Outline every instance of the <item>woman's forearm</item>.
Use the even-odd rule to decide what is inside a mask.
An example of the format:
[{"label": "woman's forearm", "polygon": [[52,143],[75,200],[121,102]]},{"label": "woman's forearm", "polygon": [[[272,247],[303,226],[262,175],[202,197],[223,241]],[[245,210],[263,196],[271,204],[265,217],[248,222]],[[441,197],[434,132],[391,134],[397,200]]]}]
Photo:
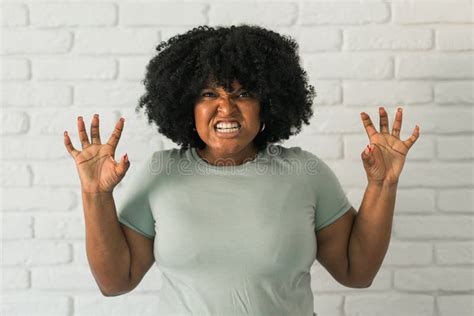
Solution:
[{"label": "woman's forearm", "polygon": [[112,193],[88,193],[82,192],[82,198],[84,210],[86,231],[86,251],[89,264],[94,277],[104,295],[116,293],[125,289],[128,283],[130,267],[130,253],[126,239],[120,227],[116,213],[116,209]]},{"label": "woman's forearm", "polygon": [[398,183],[373,183],[369,182],[366,189],[361,205],[353,225],[349,242],[348,257],[349,255],[349,277],[357,284],[362,284],[368,286],[372,283],[383,261],[390,241],[397,187]]}]

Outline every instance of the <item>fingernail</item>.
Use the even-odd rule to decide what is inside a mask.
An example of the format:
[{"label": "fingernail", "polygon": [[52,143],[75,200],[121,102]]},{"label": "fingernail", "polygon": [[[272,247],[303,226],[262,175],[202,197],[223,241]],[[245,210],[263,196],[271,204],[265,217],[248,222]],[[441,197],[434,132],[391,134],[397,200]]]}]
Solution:
[{"label": "fingernail", "polygon": [[98,114],[94,114],[94,117],[97,118],[100,116]]},{"label": "fingernail", "polygon": [[82,120],[82,116],[78,116],[77,120],[78,118],[78,120]]},{"label": "fingernail", "polygon": [[120,119],[123,123],[125,120],[122,116]]},{"label": "fingernail", "polygon": [[127,152],[124,156],[124,161],[127,162],[128,160],[128,156]]},{"label": "fingernail", "polygon": [[369,152],[368,146],[364,149],[364,153],[367,155]]},{"label": "fingernail", "polygon": [[402,108],[398,108],[398,111],[401,112],[402,112]]},{"label": "fingernail", "polygon": [[66,136],[67,135],[67,131],[64,131],[64,135]]}]

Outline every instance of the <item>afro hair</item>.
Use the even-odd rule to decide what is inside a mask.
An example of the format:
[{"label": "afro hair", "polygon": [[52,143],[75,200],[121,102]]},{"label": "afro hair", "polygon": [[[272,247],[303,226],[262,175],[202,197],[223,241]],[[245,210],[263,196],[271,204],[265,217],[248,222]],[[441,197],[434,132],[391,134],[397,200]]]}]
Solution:
[{"label": "afro hair", "polygon": [[299,133],[303,122],[309,126],[309,120],[313,114],[312,103],[315,96],[314,87],[308,84],[307,75],[300,65],[297,51],[298,45],[292,38],[258,26],[242,24],[238,26],[218,27],[200,26],[162,42],[156,47],[157,55],[150,60],[146,68],[145,78],[142,82],[145,86],[145,92],[140,98],[136,113],[144,106],[149,124],[156,123],[159,132],[180,146],[182,150],[193,146],[203,149],[206,145],[193,129],[195,125],[193,108],[199,94],[211,81],[229,91],[234,80],[238,81],[244,89],[257,96],[260,102],[260,120],[265,123],[265,129],[254,138],[253,142],[258,150],[265,148],[270,143],[278,142]]}]

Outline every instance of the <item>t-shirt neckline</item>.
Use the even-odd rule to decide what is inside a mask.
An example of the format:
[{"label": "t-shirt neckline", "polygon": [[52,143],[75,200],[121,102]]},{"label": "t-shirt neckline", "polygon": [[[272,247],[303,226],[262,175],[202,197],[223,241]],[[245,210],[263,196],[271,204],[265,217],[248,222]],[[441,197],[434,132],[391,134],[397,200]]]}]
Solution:
[{"label": "t-shirt neckline", "polygon": [[209,163],[201,157],[199,155],[197,152],[196,147],[190,147],[191,156],[195,162],[201,166],[211,170],[223,172],[242,171],[249,170],[253,168],[260,160],[264,156],[265,149],[259,150],[254,158],[255,159],[250,160],[238,165],[227,166],[223,165],[214,165]]}]

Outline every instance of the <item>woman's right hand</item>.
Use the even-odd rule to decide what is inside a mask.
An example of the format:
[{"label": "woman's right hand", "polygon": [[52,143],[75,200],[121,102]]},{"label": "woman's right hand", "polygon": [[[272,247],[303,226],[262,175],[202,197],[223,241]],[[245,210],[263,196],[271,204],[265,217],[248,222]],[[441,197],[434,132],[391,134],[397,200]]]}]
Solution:
[{"label": "woman's right hand", "polygon": [[74,148],[66,130],[64,133],[64,143],[66,148],[75,161],[81,184],[82,192],[87,193],[111,193],[115,187],[125,175],[130,165],[127,155],[123,156],[118,164],[114,158],[116,148],[122,132],[124,124],[124,119],[122,118],[118,121],[112,134],[106,144],[101,143],[99,132],[99,119],[98,114],[95,114],[92,120],[91,127],[91,135],[92,143],[90,143],[85,129],[85,125],[82,116],[78,116],[77,127],[78,125],[79,136],[82,146],[82,151],[79,151]]}]

